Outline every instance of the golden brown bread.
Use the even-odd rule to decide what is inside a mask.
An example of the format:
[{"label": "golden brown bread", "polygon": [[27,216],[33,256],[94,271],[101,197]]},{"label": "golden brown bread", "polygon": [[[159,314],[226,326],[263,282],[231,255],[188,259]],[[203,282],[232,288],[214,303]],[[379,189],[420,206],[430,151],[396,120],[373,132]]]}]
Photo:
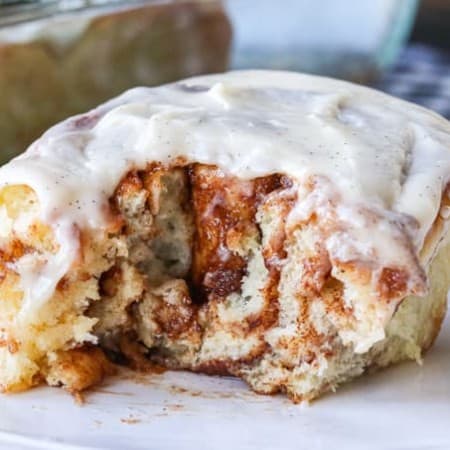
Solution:
[{"label": "golden brown bread", "polygon": [[[0,286],[2,327],[9,337],[2,344],[0,377],[4,391],[23,389],[44,379],[51,385],[61,385],[73,393],[98,383],[112,369],[105,357],[137,369],[147,369],[146,363],[155,363],[171,368],[241,376],[256,391],[262,393],[286,392],[294,401],[309,400],[370,369],[387,365],[403,359],[420,359],[437,334],[446,310],[446,290],[450,280],[450,271],[447,267],[450,246],[442,246],[430,267],[431,292],[424,298],[410,296],[404,300],[388,326],[386,337],[364,352],[357,352],[339,336],[347,331],[358,332],[354,311],[348,304],[342,282],[333,276],[327,254],[321,247],[314,221],[288,226],[286,219],[294,204],[293,180],[285,175],[275,174],[250,180],[241,180],[225,173],[216,167],[179,161],[173,168],[151,163],[146,170],[131,171],[122,179],[110,201],[113,219],[108,231],[82,232],[79,260],[59,283],[52,299],[28,330],[16,328],[8,321],[18,310],[22,295],[17,283],[17,274],[7,264],[24,256],[56,251],[52,231],[34,215],[37,200],[32,191],[24,186],[6,187],[0,193],[0,202],[11,219],[30,214],[19,234],[2,249],[2,273]],[[382,279],[379,294],[380,309],[403,289],[402,273],[391,270]],[[347,266],[355,285],[364,282],[364,270]],[[443,223],[439,217],[427,241],[428,246]],[[370,304],[365,311],[368,322],[375,316]]]}]

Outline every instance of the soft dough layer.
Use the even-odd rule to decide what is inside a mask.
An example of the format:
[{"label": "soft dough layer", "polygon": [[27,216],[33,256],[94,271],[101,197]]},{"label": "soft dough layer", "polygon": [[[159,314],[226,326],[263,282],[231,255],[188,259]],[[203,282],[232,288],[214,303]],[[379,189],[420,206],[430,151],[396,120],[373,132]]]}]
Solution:
[{"label": "soft dough layer", "polygon": [[368,302],[364,290],[370,289],[364,267],[347,264],[344,274],[331,262],[323,245],[324,240],[315,218],[294,224],[287,220],[294,207],[298,188],[288,176],[275,174],[246,181],[228,175],[216,167],[198,164],[181,164],[171,168],[153,163],[144,170],[128,172],[110,199],[113,226],[106,232],[84,230],[79,237],[81,245],[78,259],[58,284],[52,297],[36,316],[22,318],[19,276],[27,276],[25,271],[58,250],[52,231],[38,220],[38,202],[33,191],[24,186],[6,187],[1,193],[4,229],[3,280],[1,284],[3,329],[6,335],[0,353],[2,359],[1,382],[5,391],[24,389],[45,379],[50,385],[62,385],[72,391],[78,391],[97,383],[114,369],[107,359],[141,370],[153,362],[172,368],[241,376],[258,393],[286,392],[295,401],[311,399],[372,367],[384,366],[405,359],[419,359],[437,334],[445,313],[447,288],[450,282],[448,266],[449,246],[442,247],[430,267],[430,293],[425,297],[407,296],[393,316],[386,317],[402,284],[394,268],[387,268],[389,276],[379,288],[385,297],[377,296],[377,303]]},{"label": "soft dough layer", "polygon": [[385,366],[403,359],[420,359],[437,334],[445,311],[446,291],[449,285],[448,238],[450,163],[450,127],[447,121],[423,109],[364,88],[337,81],[291,73],[255,71],[201,77],[157,88],[133,90],[85,115],[74,117],[52,128],[23,155],[0,169],[0,384],[6,392],[23,389],[43,381],[76,392],[96,383],[114,369],[112,362],[143,369],[154,363],[171,368],[241,376],[259,393],[287,392],[294,401],[311,399],[370,368]]}]

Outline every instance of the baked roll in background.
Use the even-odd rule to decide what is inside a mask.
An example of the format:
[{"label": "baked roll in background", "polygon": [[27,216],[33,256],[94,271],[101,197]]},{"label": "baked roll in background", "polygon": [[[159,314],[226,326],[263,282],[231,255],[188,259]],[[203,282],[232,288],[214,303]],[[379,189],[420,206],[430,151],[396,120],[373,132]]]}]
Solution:
[{"label": "baked roll in background", "polygon": [[157,85],[204,73],[220,72],[226,69],[231,38],[231,25],[219,0],[172,0],[170,1],[126,2],[100,6],[52,15],[32,22],[0,27],[0,160],[2,164],[22,152],[50,126],[65,118],[85,111],[136,85]]},{"label": "baked roll in background", "polygon": [[24,390],[43,381],[76,392],[98,383],[118,362],[140,370],[153,362],[170,368],[240,376],[258,393],[286,392],[294,401],[310,400],[367,371],[408,359],[420,360],[437,335],[446,310],[446,296],[450,281],[448,230],[450,158],[450,124],[430,111],[369,89],[336,80],[285,72],[245,71],[194,78],[156,88],[136,88],[86,114],[71,118],[51,129],[24,154],[0,169],[1,260],[0,303],[0,383],[5,392]]}]

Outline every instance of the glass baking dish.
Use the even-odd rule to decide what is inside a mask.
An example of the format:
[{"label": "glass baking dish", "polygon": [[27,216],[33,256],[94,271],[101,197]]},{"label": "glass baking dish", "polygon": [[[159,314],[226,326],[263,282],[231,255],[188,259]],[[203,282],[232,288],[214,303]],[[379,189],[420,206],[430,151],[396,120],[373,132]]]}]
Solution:
[{"label": "glass baking dish", "polygon": [[369,82],[391,65],[409,34],[414,21],[418,4],[418,0],[316,0],[259,0],[255,9],[256,2],[245,0],[227,0],[226,5],[234,27],[234,40],[232,64],[234,68],[260,67],[264,68],[296,70],[342,78],[360,82]]}]

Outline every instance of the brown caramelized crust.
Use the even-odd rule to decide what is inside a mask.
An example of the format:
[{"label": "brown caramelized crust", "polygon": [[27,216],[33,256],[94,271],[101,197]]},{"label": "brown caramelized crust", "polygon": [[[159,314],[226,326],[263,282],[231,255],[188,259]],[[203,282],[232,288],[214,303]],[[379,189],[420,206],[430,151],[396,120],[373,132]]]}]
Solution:
[{"label": "brown caramelized crust", "polygon": [[78,348],[59,353],[55,356],[55,360],[51,362],[46,378],[48,384],[62,386],[73,393],[80,392],[93,385],[100,383],[105,376],[115,373],[115,368],[108,360],[103,352],[100,348],[90,346],[86,346],[82,348]]},{"label": "brown caramelized crust", "polygon": [[407,285],[409,277],[407,272],[405,270],[389,268],[384,268],[381,273],[379,281],[379,288],[380,294],[382,299],[388,300],[393,298],[397,298],[403,294],[407,291]]},{"label": "brown caramelized crust", "polygon": [[204,299],[219,297],[225,297],[230,293],[239,291],[242,278],[246,272],[246,259],[240,253],[245,246],[245,242],[260,235],[255,217],[258,207],[265,199],[269,193],[282,187],[286,182],[285,178],[275,174],[250,181],[245,181],[226,175],[218,168],[197,164],[190,169],[190,177],[192,189],[192,205],[195,217],[195,242],[193,250],[192,279],[200,295]]}]

